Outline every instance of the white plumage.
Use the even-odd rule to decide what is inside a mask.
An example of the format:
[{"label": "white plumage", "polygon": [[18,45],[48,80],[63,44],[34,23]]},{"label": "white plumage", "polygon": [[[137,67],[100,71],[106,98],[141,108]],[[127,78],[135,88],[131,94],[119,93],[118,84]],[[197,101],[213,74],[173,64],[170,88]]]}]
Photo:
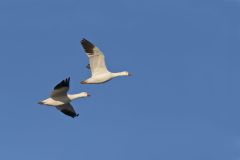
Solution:
[{"label": "white plumage", "polygon": [[38,103],[41,104],[50,106],[54,106],[63,113],[73,118],[79,115],[79,114],[76,113],[70,102],[76,99],[78,99],[84,97],[90,96],[87,92],[83,92],[78,94],[68,94],[66,93],[70,90],[69,89],[70,78],[67,78],[59,83],[59,84],[55,86],[53,91],[50,96],[50,97]]},{"label": "white plumage", "polygon": [[107,69],[105,61],[105,57],[103,53],[101,52],[99,48],[98,48],[93,44],[89,41],[85,39],[84,38],[81,42],[82,46],[84,49],[89,59],[90,67],[92,75],[91,78],[81,82],[83,84],[97,84],[106,82],[116,77],[121,76],[130,76],[131,74],[126,71],[122,72],[114,73],[111,72]]}]

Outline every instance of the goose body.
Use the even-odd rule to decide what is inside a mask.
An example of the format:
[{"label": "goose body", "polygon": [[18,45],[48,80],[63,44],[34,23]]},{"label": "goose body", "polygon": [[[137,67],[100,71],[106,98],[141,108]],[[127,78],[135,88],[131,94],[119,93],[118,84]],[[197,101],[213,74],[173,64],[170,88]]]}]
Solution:
[{"label": "goose body", "polygon": [[82,39],[81,43],[89,59],[89,64],[87,68],[90,68],[92,76],[88,79],[84,81],[80,82],[83,84],[97,84],[104,83],[116,77],[123,76],[128,76],[132,75],[130,73],[126,71],[122,72],[114,73],[111,72],[107,69],[105,61],[105,57],[103,53],[92,43],[89,41],[85,39]]},{"label": "goose body", "polygon": [[72,95],[68,94],[65,96],[57,96],[48,98],[40,102],[43,104],[50,106],[59,106],[64,104],[69,103],[74,100],[77,99],[82,98],[88,96],[89,96],[89,94],[85,92],[83,92],[79,94],[74,94]]},{"label": "goose body", "polygon": [[79,115],[74,111],[74,109],[70,103],[72,101],[76,99],[82,98],[84,97],[91,96],[86,92],[84,92],[76,94],[67,94],[68,90],[69,90],[69,86],[70,78],[69,78],[62,81],[57,85],[54,87],[54,91],[51,93],[50,97],[38,103],[40,104],[50,106],[54,106],[63,113],[73,118]]}]

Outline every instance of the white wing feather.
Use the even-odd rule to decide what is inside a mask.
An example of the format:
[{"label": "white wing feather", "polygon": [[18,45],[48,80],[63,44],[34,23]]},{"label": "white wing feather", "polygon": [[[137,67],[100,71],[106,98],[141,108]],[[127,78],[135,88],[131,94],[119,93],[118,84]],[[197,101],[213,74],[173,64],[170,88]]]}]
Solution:
[{"label": "white wing feather", "polygon": [[100,74],[103,74],[109,72],[106,66],[105,60],[105,56],[104,55],[99,48],[98,48],[93,44],[87,40],[85,39],[84,38],[81,42],[82,45],[85,50],[86,53],[89,59],[91,72],[92,72],[92,76]]}]

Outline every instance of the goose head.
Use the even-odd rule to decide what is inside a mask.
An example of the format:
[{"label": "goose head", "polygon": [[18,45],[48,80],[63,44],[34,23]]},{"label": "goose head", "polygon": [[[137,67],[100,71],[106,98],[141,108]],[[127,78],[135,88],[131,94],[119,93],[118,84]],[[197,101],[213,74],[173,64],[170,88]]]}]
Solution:
[{"label": "goose head", "polygon": [[124,72],[120,72],[122,76],[132,76],[132,74],[127,71],[122,71]]},{"label": "goose head", "polygon": [[82,92],[81,95],[83,97],[87,97],[92,96],[87,92]]}]

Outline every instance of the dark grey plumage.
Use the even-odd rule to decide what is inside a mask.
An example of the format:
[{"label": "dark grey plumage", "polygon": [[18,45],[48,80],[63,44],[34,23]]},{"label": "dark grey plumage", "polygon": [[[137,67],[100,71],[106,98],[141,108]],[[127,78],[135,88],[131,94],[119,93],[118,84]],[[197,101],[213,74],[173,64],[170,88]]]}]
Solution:
[{"label": "dark grey plumage", "polygon": [[68,87],[69,89],[70,78],[70,77],[66,79],[61,81],[61,82],[54,87],[54,90],[59,89],[64,87]]},{"label": "dark grey plumage", "polygon": [[70,116],[70,117],[74,118],[79,116],[79,114],[77,114],[74,112],[72,112],[68,110],[65,109],[60,111],[66,115]]}]

